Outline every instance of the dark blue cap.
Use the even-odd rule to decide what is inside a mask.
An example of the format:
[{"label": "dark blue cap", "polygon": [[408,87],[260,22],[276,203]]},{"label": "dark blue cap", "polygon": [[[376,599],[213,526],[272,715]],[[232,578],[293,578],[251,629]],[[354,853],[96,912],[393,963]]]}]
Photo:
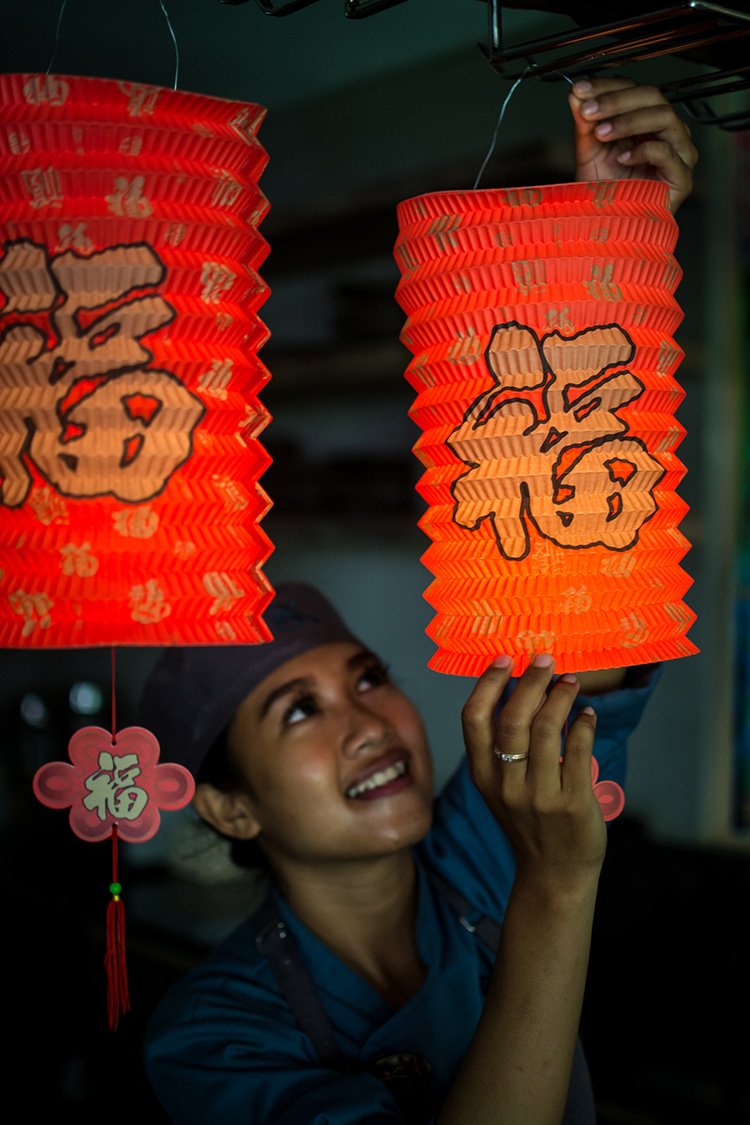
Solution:
[{"label": "dark blue cap", "polygon": [[360,643],[327,598],[315,588],[307,584],[290,582],[279,585],[264,617],[273,637],[271,641],[256,645],[216,645],[175,647],[164,650],[146,681],[140,703],[138,723],[152,732],[161,744],[160,761],[178,762],[196,775],[206,755],[221,732],[228,726],[241,702],[258,684],[283,663],[315,647],[329,643],[348,642]]}]

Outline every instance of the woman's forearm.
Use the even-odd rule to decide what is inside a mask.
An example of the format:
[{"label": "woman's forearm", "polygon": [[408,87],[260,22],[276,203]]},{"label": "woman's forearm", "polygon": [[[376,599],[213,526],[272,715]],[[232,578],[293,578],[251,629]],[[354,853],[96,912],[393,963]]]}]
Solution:
[{"label": "woman's forearm", "polygon": [[550,888],[533,879],[517,878],[508,906],[499,949],[480,1022],[437,1121],[440,1125],[560,1125],[566,1101],[586,979],[596,891],[596,875],[585,874],[577,890]]}]

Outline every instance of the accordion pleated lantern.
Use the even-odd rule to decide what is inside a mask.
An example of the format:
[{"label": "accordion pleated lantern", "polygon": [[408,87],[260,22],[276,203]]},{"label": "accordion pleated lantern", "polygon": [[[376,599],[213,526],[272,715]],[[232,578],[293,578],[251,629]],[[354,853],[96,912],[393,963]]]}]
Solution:
[{"label": "accordion pleated lantern", "polygon": [[256,136],[266,111],[257,105],[115,80],[54,75],[4,74],[0,84],[0,647],[254,643],[271,638],[261,616],[273,593],[261,570],[273,547],[259,525],[270,503],[258,481],[271,460],[258,440],[270,417],[257,397],[269,376],[257,354],[269,334],[257,314],[269,291],[257,271],[269,249],[258,228],[269,207],[257,184],[268,158]]},{"label": "accordion pleated lantern", "polygon": [[409,414],[422,432],[413,449],[425,469],[416,488],[428,506],[419,523],[431,542],[421,560],[434,577],[424,595],[436,613],[426,630],[437,646],[429,667],[450,674],[477,676],[500,653],[511,654],[518,675],[537,652],[552,653],[559,673],[618,667],[685,656],[698,651],[686,635],[696,616],[682,600],[692,581],[680,565],[690,545],[677,528],[688,507],[675,491],[686,469],[674,453],[686,433],[674,414],[685,395],[674,375],[684,355],[673,336],[683,316],[674,296],[682,274],[673,253],[679,229],[667,206],[667,186],[650,181],[624,180],[524,188],[439,192],[401,202],[395,255],[401,272],[396,297],[407,318],[400,338],[413,355],[405,375],[417,394]]}]

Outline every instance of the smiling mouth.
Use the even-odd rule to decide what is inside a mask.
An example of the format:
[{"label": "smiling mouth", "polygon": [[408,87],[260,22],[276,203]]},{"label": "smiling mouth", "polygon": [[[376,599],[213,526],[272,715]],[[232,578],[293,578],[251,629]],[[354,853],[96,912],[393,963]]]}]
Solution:
[{"label": "smiling mouth", "polygon": [[358,798],[377,789],[387,786],[408,774],[408,766],[406,760],[401,760],[383,769],[379,770],[362,781],[349,787],[346,791],[347,798]]}]

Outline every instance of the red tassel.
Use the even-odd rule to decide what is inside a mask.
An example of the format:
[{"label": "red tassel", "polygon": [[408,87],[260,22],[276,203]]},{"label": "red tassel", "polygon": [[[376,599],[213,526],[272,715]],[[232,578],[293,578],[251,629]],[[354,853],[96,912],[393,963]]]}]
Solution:
[{"label": "red tassel", "polygon": [[122,888],[118,880],[118,866],[117,862],[118,842],[116,825],[113,829],[113,879],[109,889],[112,896],[107,908],[105,966],[107,977],[108,996],[107,1001],[109,1030],[117,1030],[120,1015],[130,1010],[130,1003],[126,956],[126,939],[125,910],[121,895]]}]

